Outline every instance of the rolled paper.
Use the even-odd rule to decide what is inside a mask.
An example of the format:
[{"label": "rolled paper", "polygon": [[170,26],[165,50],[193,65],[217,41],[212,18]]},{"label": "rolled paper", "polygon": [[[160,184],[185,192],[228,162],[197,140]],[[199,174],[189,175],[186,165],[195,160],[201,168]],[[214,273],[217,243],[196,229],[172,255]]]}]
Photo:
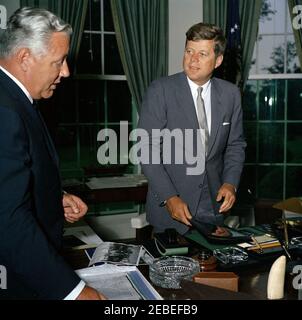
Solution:
[{"label": "rolled paper", "polygon": [[270,270],[268,279],[267,288],[267,298],[271,300],[283,299],[284,295],[284,284],[285,280],[286,262],[286,258],[283,254],[274,262]]}]

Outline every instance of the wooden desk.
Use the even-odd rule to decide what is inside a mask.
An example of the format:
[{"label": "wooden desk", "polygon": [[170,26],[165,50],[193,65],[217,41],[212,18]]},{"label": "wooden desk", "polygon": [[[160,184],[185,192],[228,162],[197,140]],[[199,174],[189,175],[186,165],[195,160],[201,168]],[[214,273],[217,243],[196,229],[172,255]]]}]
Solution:
[{"label": "wooden desk", "polygon": [[120,202],[133,201],[137,203],[145,203],[148,187],[146,184],[141,186],[131,187],[115,188],[105,189],[87,190],[85,196],[88,202],[92,203],[109,202]]},{"label": "wooden desk", "polygon": [[[247,300],[246,299],[267,300],[267,280],[270,269],[270,265],[260,265],[260,266],[249,268],[243,268],[240,270],[233,270],[239,277],[239,291],[242,295],[230,300]],[[203,285],[196,284],[197,289],[189,287],[188,289],[166,289],[155,286],[154,287],[165,300],[182,300],[191,299],[195,300],[199,297],[204,297],[204,299],[217,300],[229,300],[223,291],[222,293],[216,288],[210,289],[206,287],[205,288],[199,287]],[[89,262],[84,250],[77,250],[71,251],[67,250],[63,254],[68,263],[75,269],[86,268]],[[292,287],[292,276],[286,274],[285,283],[285,295],[284,300],[298,300],[298,291]],[[143,275],[149,280],[149,271],[148,266],[138,266]],[[245,299],[245,293],[247,295]]]},{"label": "wooden desk", "polygon": [[144,184],[140,184],[136,186],[122,187],[107,188],[91,189],[86,185],[82,184],[78,186],[68,186],[64,189],[68,192],[72,193],[81,197],[85,201],[92,204],[114,202],[120,202],[133,201],[137,203],[145,203],[148,189],[148,184],[146,183]]}]

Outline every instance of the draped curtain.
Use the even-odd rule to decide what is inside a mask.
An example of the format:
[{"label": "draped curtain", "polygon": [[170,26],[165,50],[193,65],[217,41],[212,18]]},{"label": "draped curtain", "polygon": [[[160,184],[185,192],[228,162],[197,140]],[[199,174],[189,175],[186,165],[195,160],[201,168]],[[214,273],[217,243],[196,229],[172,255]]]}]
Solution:
[{"label": "draped curtain", "polygon": [[49,10],[60,17],[71,25],[73,29],[73,34],[71,39],[69,55],[69,64],[73,72],[80,46],[81,41],[87,9],[88,3],[89,0],[20,0],[21,7],[26,6],[37,7],[44,8]]},{"label": "draped curtain", "polygon": [[146,89],[154,79],[167,75],[168,71],[168,0],[111,0],[111,5],[115,30],[120,56],[134,102],[139,109],[143,95]]},{"label": "draped curtain", "polygon": [[[257,38],[259,21],[262,3],[262,0],[239,0],[239,10],[240,18],[241,36],[242,58],[242,77],[243,87],[244,87],[248,78],[249,72],[255,44]],[[203,0],[204,22],[215,24],[221,27],[226,34],[227,16],[227,4],[228,0]],[[296,0],[301,2],[302,0]]]},{"label": "draped curtain", "polygon": [[301,27],[297,28],[299,26],[295,26],[296,21],[297,22],[300,24],[301,24],[301,19],[300,19],[297,21],[293,20],[296,18],[297,14],[301,14],[301,10],[296,11],[295,9],[294,11],[295,6],[299,5],[302,6],[302,0],[288,0],[289,9],[292,22],[293,22],[293,30],[295,38],[296,46],[297,50],[297,54],[299,58],[301,68],[302,70],[302,31]]},{"label": "draped curtain", "polygon": [[259,22],[262,4],[263,0],[248,0],[250,1],[243,0],[239,0],[239,11],[241,23],[241,34],[242,56],[242,76],[243,88],[248,80],[249,73],[255,45],[257,39]]},{"label": "draped curtain", "polygon": [[227,17],[227,0],[203,0],[203,22],[217,25],[218,26],[225,32],[226,31]]}]

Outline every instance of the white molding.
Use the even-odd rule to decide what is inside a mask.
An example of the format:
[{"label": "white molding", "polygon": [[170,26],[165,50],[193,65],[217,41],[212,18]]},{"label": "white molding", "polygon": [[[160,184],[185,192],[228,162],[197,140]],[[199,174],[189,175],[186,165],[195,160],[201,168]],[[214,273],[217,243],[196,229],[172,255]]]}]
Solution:
[{"label": "white molding", "polygon": [[302,74],[300,73],[296,73],[298,74],[258,74],[250,75],[248,79],[249,80],[267,80],[284,79],[302,79]]},{"label": "white molding", "polygon": [[75,79],[80,80],[107,80],[122,81],[126,81],[126,76],[124,75],[110,75],[92,74],[76,74],[74,77]]}]

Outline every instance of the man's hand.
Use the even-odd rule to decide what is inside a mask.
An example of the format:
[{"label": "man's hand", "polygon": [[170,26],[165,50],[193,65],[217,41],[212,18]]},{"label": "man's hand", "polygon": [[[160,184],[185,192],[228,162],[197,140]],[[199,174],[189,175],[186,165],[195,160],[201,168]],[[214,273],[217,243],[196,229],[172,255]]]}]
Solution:
[{"label": "man's hand", "polygon": [[230,236],[230,232],[225,228],[218,226],[217,227],[214,233],[211,234],[214,235],[218,237],[228,237]]},{"label": "man's hand", "polygon": [[88,209],[87,205],[78,197],[74,195],[70,194],[65,194],[64,193],[63,198],[64,215],[67,222],[73,223],[77,221],[85,215]]},{"label": "man's hand", "polygon": [[233,185],[226,183],[224,183],[219,190],[218,193],[216,200],[218,202],[222,200],[224,197],[224,200],[220,208],[219,212],[221,213],[226,212],[231,209],[236,199],[235,192],[235,188]]},{"label": "man's hand", "polygon": [[181,198],[177,196],[173,196],[167,200],[166,207],[172,218],[189,226],[191,226],[190,221],[189,221],[192,217],[190,213],[187,205]]},{"label": "man's hand", "polygon": [[107,300],[107,298],[105,296],[94,289],[90,287],[86,286],[85,286],[79,295],[76,299],[77,300]]}]

